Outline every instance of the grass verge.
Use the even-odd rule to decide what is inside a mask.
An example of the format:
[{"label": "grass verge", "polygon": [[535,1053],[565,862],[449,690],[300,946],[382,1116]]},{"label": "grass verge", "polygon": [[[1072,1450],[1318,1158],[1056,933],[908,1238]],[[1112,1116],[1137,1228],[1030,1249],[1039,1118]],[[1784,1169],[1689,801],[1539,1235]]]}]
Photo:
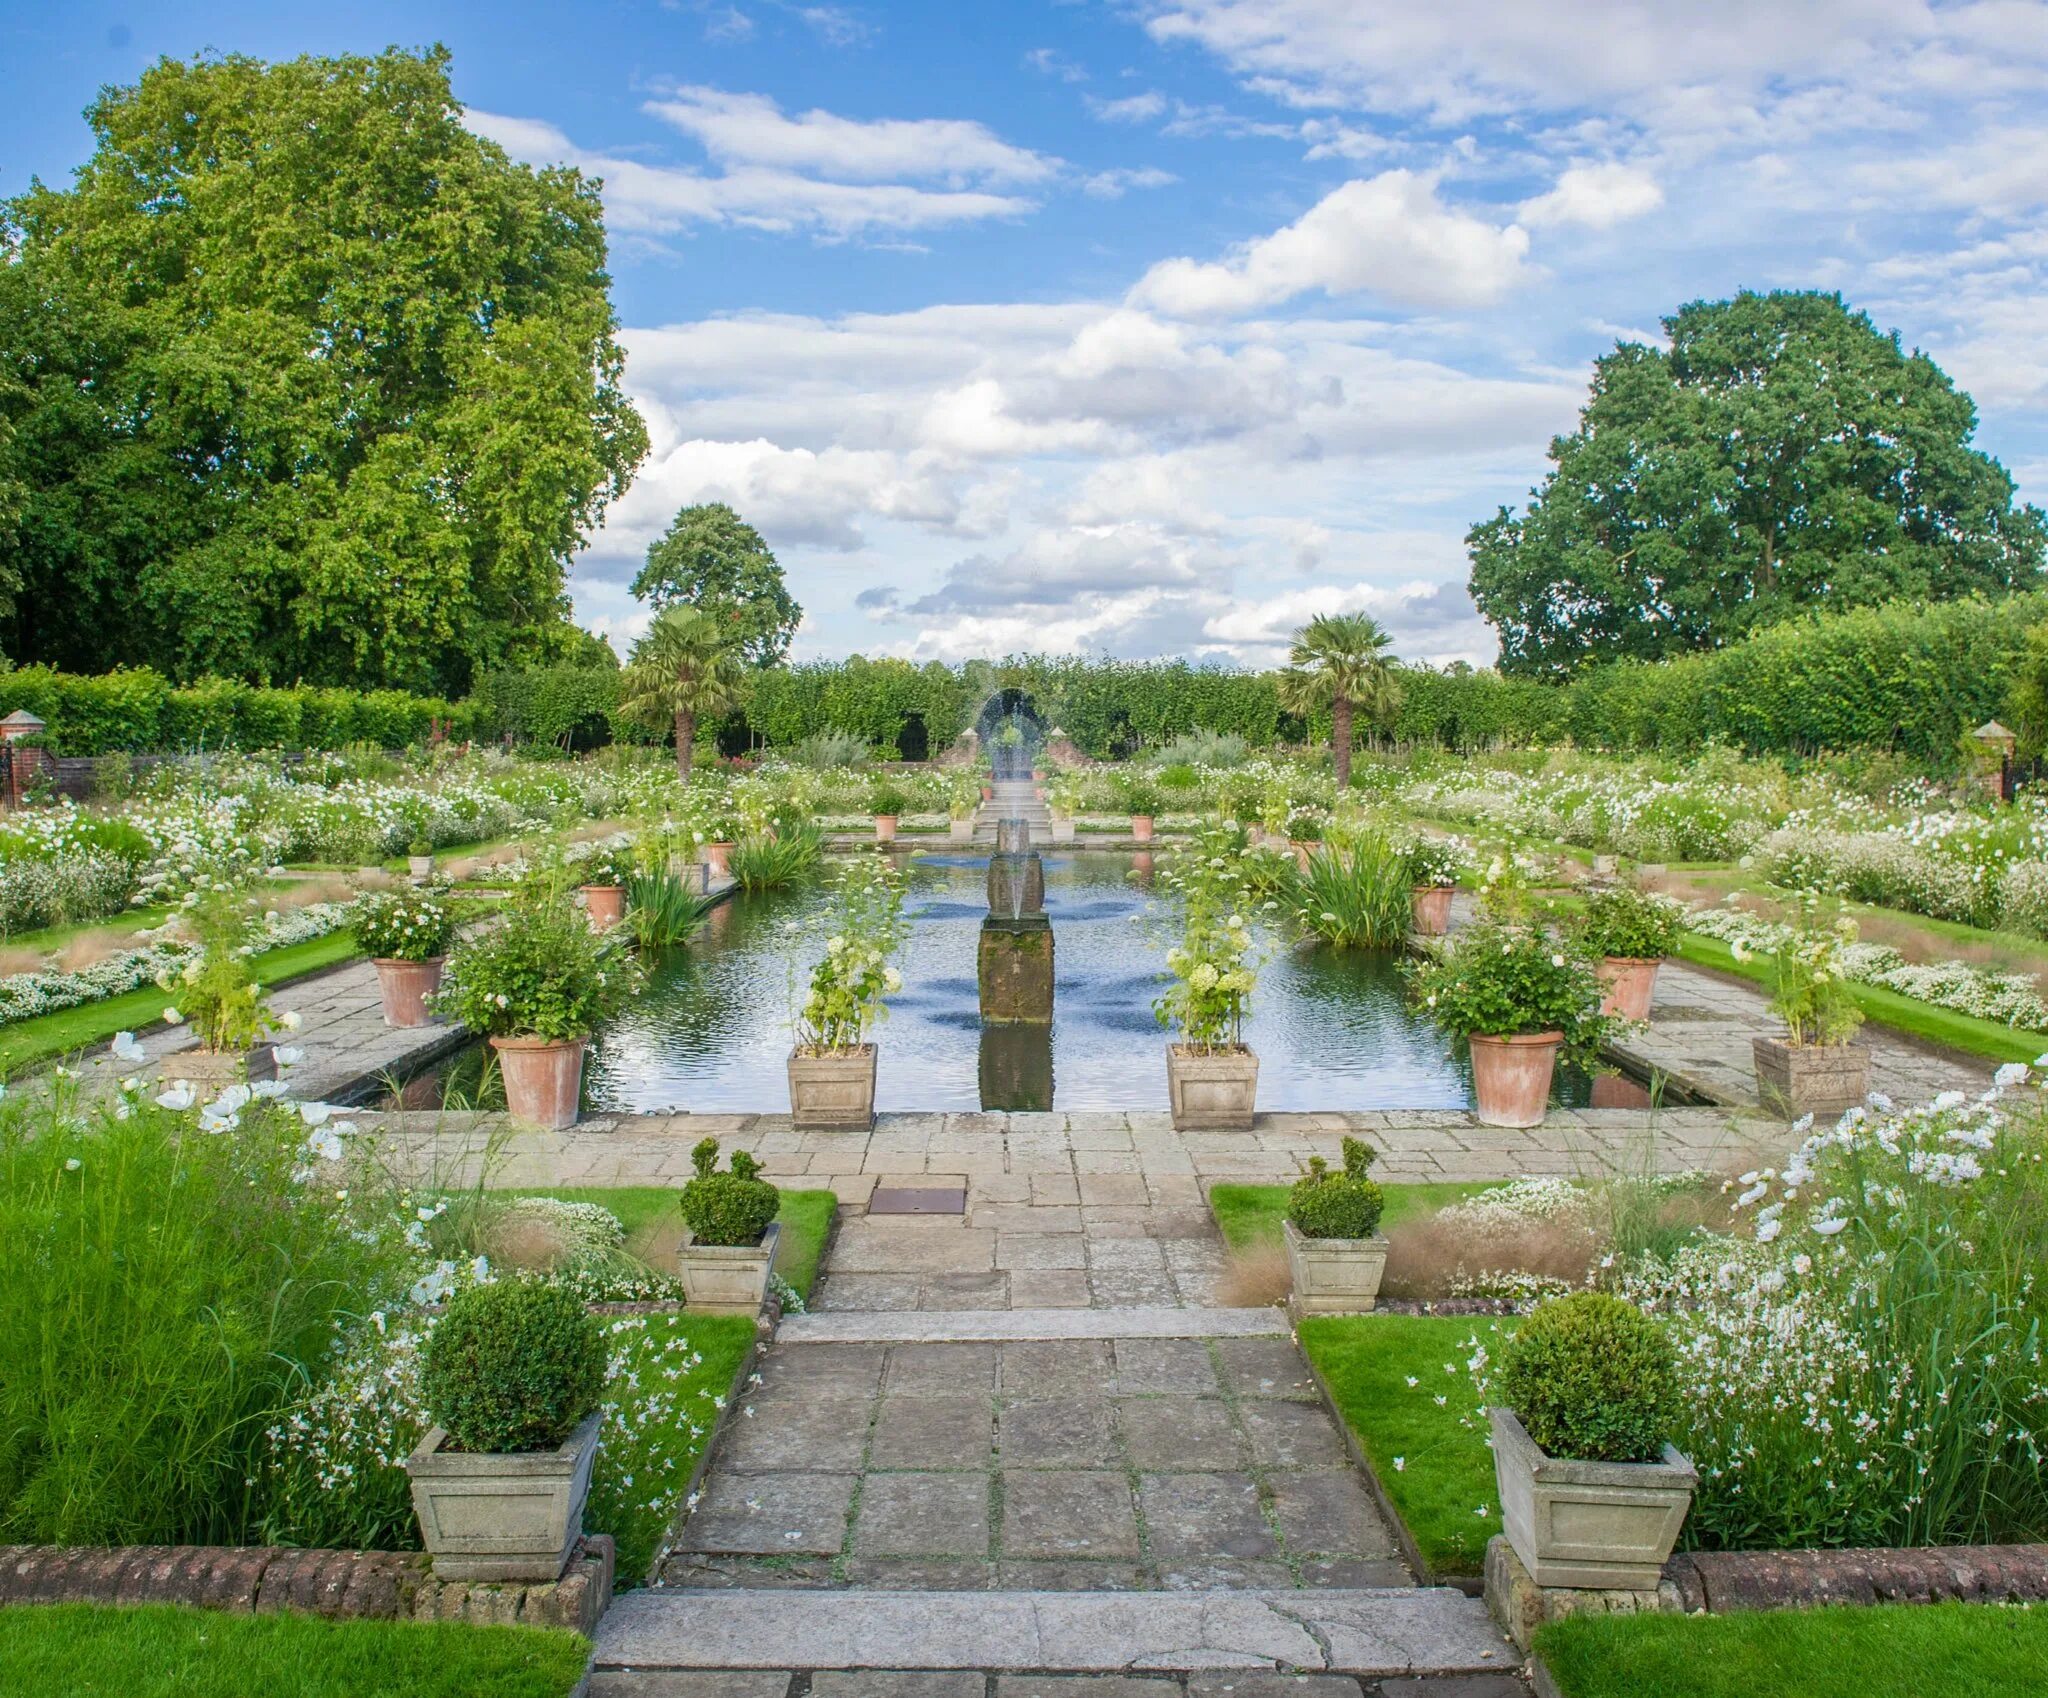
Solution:
[{"label": "grass verge", "polygon": [[27,1605],[0,1610],[0,1692],[64,1692],[82,1698],[374,1698],[465,1698],[488,1691],[495,1698],[563,1698],[581,1679],[589,1643],[574,1633],[529,1627],[323,1619],[291,1614],[238,1615],[165,1606]]},{"label": "grass verge", "polygon": [[[1218,1184],[1211,1187],[1209,1194],[1210,1207],[1228,1246],[1241,1255],[1278,1245],[1290,1187],[1277,1185]],[[1441,1182],[1383,1185],[1386,1206],[1381,1231],[1423,1217],[1498,1185],[1490,1183]]]},{"label": "grass verge", "polygon": [[1478,1575],[1487,1539],[1501,1528],[1492,1456],[1466,1364],[1474,1336],[1495,1353],[1499,1340],[1499,1321],[1486,1317],[1372,1315],[1306,1318],[1296,1329],[1301,1346],[1319,1372],[1428,1567],[1437,1575]]},{"label": "grass verge", "polygon": [[1577,1617],[1541,1627],[1534,1643],[1565,1698],[1786,1698],[1916,1698],[1935,1691],[1947,1698],[2027,1698],[2048,1690],[2048,1611],[1973,1603],[1843,1608],[1694,1617],[1656,1614]]}]

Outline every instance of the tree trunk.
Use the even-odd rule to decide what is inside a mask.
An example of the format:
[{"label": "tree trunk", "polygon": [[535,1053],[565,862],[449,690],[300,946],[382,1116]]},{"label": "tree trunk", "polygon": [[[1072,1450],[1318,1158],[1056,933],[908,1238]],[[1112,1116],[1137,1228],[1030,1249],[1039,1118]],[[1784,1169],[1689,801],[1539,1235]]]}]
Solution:
[{"label": "tree trunk", "polygon": [[1333,700],[1333,752],[1336,786],[1340,791],[1349,787],[1351,770],[1353,703],[1340,691]]},{"label": "tree trunk", "polygon": [[675,736],[675,751],[679,782],[684,785],[688,784],[691,772],[695,730],[695,714],[679,710],[674,716]]}]

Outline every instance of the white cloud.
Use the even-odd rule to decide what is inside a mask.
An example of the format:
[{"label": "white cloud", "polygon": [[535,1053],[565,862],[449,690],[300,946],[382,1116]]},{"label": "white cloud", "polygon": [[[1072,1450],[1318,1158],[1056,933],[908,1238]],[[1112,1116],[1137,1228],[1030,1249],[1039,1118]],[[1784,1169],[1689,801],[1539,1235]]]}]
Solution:
[{"label": "white cloud", "polygon": [[1524,277],[1529,235],[1516,223],[1501,227],[1442,204],[1432,176],[1399,169],[1341,185],[1293,223],[1265,237],[1243,244],[1224,262],[1202,262],[1180,257],[1153,265],[1132,292],[1132,300],[1175,314],[1198,316],[1239,313],[1283,302],[1315,289],[1334,297],[1362,294],[1414,306],[1479,306],[1497,299]]},{"label": "white cloud", "polygon": [[1115,199],[1132,189],[1142,189],[1166,186],[1179,180],[1174,174],[1155,167],[1115,168],[1088,175],[1082,182],[1083,192],[1096,198]]},{"label": "white cloud", "polygon": [[1087,103],[1092,113],[1100,120],[1113,123],[1142,123],[1165,113],[1167,105],[1165,97],[1154,89],[1138,94],[1109,100],[1090,97]]},{"label": "white cloud", "polygon": [[1662,187],[1648,171],[1624,164],[1612,162],[1569,167],[1549,192],[1525,201],[1520,208],[1521,221],[1533,227],[1574,226],[1603,230],[1653,211],[1664,203]]}]

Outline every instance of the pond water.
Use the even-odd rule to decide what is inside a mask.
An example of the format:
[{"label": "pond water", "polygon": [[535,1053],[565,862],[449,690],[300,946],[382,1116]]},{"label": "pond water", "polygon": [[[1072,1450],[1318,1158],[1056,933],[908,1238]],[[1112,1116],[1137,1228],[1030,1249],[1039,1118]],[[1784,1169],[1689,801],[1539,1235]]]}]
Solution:
[{"label": "pond water", "polygon": [[[1145,922],[1147,858],[1124,855],[1085,852],[1045,854],[1045,903],[1056,945],[1055,1016],[1050,1028],[982,1028],[977,1005],[976,956],[979,927],[986,914],[986,855],[932,853],[910,861],[909,939],[898,961],[904,984],[875,1035],[881,1044],[876,1105],[884,1111],[995,1108],[1164,1109],[1164,1032],[1151,1011],[1164,979],[1165,915]],[[586,1099],[593,1111],[767,1112],[784,1107],[792,1007],[820,940],[804,923],[826,915],[829,891],[737,895],[713,910],[696,941],[656,965],[647,992],[605,1034],[587,1066]],[[1261,1056],[1258,1104],[1268,1110],[1466,1107],[1472,1097],[1465,1049],[1407,1010],[1392,955],[1296,946],[1282,934],[1274,937],[1244,1031]],[[1589,1099],[1585,1078],[1560,1078],[1557,1101],[1582,1104]]]}]

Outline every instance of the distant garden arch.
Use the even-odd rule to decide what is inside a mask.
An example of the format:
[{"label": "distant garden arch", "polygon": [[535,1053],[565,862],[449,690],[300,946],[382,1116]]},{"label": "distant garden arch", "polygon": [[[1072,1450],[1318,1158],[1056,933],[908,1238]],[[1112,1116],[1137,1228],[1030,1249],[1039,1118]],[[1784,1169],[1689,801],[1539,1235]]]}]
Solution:
[{"label": "distant garden arch", "polygon": [[1046,724],[1027,690],[1012,686],[999,689],[989,696],[975,716],[974,727],[982,749],[990,756],[994,777],[1001,779],[1029,777],[1037,751],[1045,741]]}]

